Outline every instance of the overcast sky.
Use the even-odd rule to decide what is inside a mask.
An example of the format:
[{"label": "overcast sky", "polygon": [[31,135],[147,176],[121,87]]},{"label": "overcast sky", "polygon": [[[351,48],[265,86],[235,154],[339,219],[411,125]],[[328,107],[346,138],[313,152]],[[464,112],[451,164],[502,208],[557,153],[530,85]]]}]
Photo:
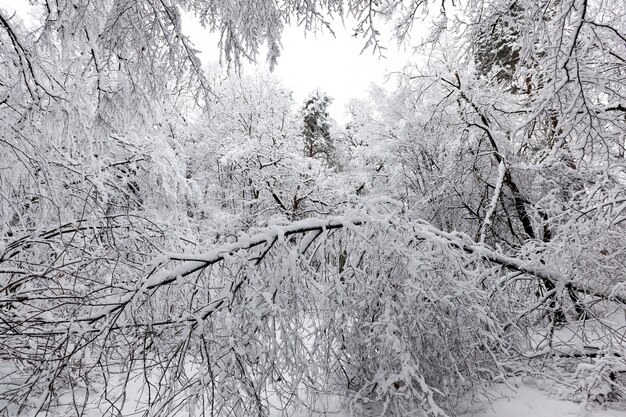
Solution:
[{"label": "overcast sky", "polygon": [[[364,44],[364,39],[352,37],[350,28],[344,28],[340,25],[336,25],[335,32],[336,38],[329,34],[309,35],[305,39],[302,28],[291,28],[286,31],[283,38],[284,50],[276,71],[287,87],[293,89],[296,100],[302,101],[310,91],[318,87],[334,97],[334,106],[331,111],[336,120],[343,120],[344,106],[352,97],[365,97],[372,83],[384,85],[388,71],[398,71],[410,57],[408,53],[400,53],[397,49],[395,41],[385,40],[385,44],[388,49],[385,53],[388,57],[382,58],[377,54],[373,55],[371,49],[360,54]],[[389,80],[389,87],[393,86],[393,80]]]},{"label": "overcast sky", "polygon": [[[395,42],[389,39],[382,39],[387,48],[385,52],[386,58],[381,58],[378,53],[374,55],[370,49],[361,54],[365,42],[361,37],[354,38],[349,23],[345,27],[338,21],[333,27],[335,37],[327,32],[310,33],[305,36],[302,27],[287,27],[282,38],[283,50],[274,74],[280,79],[285,87],[293,91],[296,102],[300,104],[311,91],[318,88],[329,94],[334,100],[330,110],[333,117],[340,122],[347,121],[344,112],[345,106],[351,98],[366,97],[372,83],[389,88],[393,88],[393,79],[386,82],[388,73],[402,68],[411,57],[409,53],[398,49]],[[201,58],[205,61],[220,59],[217,47],[218,35],[209,33],[190,17],[183,20],[183,31],[190,36],[197,48],[202,51]],[[265,62],[265,56],[261,54],[258,58],[259,65],[245,62],[245,71],[269,71],[269,67]]]},{"label": "overcast sky", "polygon": [[[383,39],[384,45],[388,48],[385,52],[387,58],[380,58],[378,54],[373,55],[371,49],[360,54],[365,42],[361,37],[353,37],[349,22],[345,28],[338,22],[333,27],[335,38],[329,32],[309,33],[305,38],[302,27],[290,27],[285,30],[282,40],[283,50],[274,74],[282,81],[285,87],[293,91],[296,103],[300,104],[311,91],[318,88],[329,94],[334,100],[330,110],[333,117],[339,122],[346,122],[344,108],[351,98],[366,97],[372,83],[393,89],[393,79],[385,85],[386,75],[391,71],[397,71],[411,58],[409,53],[399,51],[394,41]],[[219,60],[219,52],[217,48],[218,36],[205,30],[188,15],[183,21],[183,31],[191,38],[197,49],[201,51],[201,59],[206,63]],[[11,11],[17,10],[20,17],[27,21],[29,6],[27,0],[0,0],[0,6]],[[258,56],[259,65],[245,63],[245,72],[270,71],[264,56]]]}]

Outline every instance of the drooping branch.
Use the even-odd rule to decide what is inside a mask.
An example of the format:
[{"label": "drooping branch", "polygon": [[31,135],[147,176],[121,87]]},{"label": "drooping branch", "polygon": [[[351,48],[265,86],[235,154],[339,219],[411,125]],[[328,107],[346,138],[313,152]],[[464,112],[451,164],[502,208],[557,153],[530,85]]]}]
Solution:
[{"label": "drooping branch", "polygon": [[308,219],[295,222],[287,226],[278,226],[270,227],[268,231],[251,237],[240,237],[237,243],[225,245],[205,254],[196,255],[174,254],[166,254],[166,259],[174,261],[186,261],[174,270],[158,272],[142,283],[142,289],[151,289],[171,283],[181,276],[186,276],[224,260],[226,256],[258,247],[271,244],[278,239],[295,235],[302,235],[311,232],[318,232],[362,225],[366,223],[364,219],[353,217],[337,217],[326,219]]},{"label": "drooping branch", "polygon": [[[316,239],[322,231],[380,223],[382,221],[371,219],[366,216],[358,217],[347,216],[328,219],[308,219],[295,222],[287,226],[277,227],[272,227],[266,232],[250,237],[240,238],[238,242],[220,247],[208,253],[200,255],[168,254],[166,260],[186,261],[172,270],[159,272],[151,276],[140,285],[144,289],[152,289],[174,282],[178,277],[188,275],[224,260],[226,256],[261,246],[271,246],[277,239],[294,235],[305,235],[312,231]],[[505,255],[484,244],[476,244],[466,235],[459,233],[451,233],[443,231],[425,222],[419,222],[413,228],[413,232],[416,238],[438,241],[449,247],[471,254],[475,254],[492,263],[533,276],[542,280],[572,288],[580,292],[602,299],[612,299],[626,305],[626,297],[618,294],[609,294],[576,281],[565,277],[547,267],[542,262],[522,260],[512,256]]]},{"label": "drooping branch", "polygon": [[[170,261],[183,261],[180,265],[170,270],[157,271],[138,283],[135,287],[107,296],[100,300],[100,304],[87,313],[72,317],[62,317],[50,320],[37,316],[25,320],[44,326],[55,326],[53,330],[46,330],[46,333],[61,333],[69,331],[77,324],[91,325],[104,319],[117,315],[133,302],[138,295],[170,284],[178,279],[203,270],[214,264],[221,262],[230,256],[256,248],[262,248],[261,255],[246,255],[242,257],[258,264],[276,242],[284,238],[295,235],[305,235],[312,232],[317,236],[324,231],[363,225],[365,220],[353,217],[340,217],[327,219],[308,219],[296,222],[286,226],[272,226],[266,232],[250,237],[240,237],[237,242],[221,246],[214,250],[204,254],[193,255],[181,254],[166,254],[158,259],[156,263],[160,265]],[[204,319],[224,305],[224,299],[218,299],[203,308],[200,315]],[[0,302],[9,303],[17,300],[10,298]],[[26,273],[21,270],[10,270],[11,273]],[[80,331],[90,331],[84,328]],[[228,298],[233,295],[227,294]]]},{"label": "drooping branch", "polygon": [[[37,320],[42,325],[65,325],[68,331],[73,323],[84,323],[90,325],[125,309],[137,295],[166,286],[183,277],[196,273],[237,254],[243,259],[259,264],[276,242],[293,235],[303,235],[308,236],[301,241],[300,256],[310,245],[311,241],[319,237],[324,231],[345,228],[361,227],[367,225],[384,228],[397,226],[391,222],[372,218],[364,215],[360,217],[350,216],[325,219],[309,219],[298,221],[286,226],[272,226],[265,232],[252,236],[241,236],[237,242],[221,246],[204,254],[164,254],[155,262],[161,265],[171,261],[183,261],[180,265],[168,270],[157,271],[138,283],[134,289],[129,289],[103,300],[101,307],[93,309],[90,313],[71,318],[61,318],[55,321]],[[543,281],[552,283],[552,290],[557,285],[569,288],[602,299],[610,299],[626,305],[626,298],[620,294],[609,294],[608,289],[604,291],[565,277],[539,261],[521,259],[501,253],[483,243],[476,244],[468,235],[455,232],[451,233],[443,231],[425,222],[420,221],[412,225],[411,230],[412,235],[419,240],[427,240],[453,251],[476,255],[481,259],[537,278]],[[225,294],[223,298],[216,299],[203,308],[200,315],[204,319],[227,304],[225,300],[233,294]],[[244,254],[254,248],[261,248],[260,253]],[[243,282],[235,286],[240,287]]]},{"label": "drooping branch", "polygon": [[450,233],[442,231],[429,225],[421,225],[421,227],[415,229],[415,235],[421,239],[442,239],[449,245],[470,254],[475,254],[488,261],[505,267],[509,269],[527,274],[535,277],[545,282],[550,282],[554,286],[558,284],[601,299],[610,299],[618,302],[626,306],[626,296],[619,294],[611,294],[583,284],[574,280],[565,277],[547,267],[542,262],[527,261],[503,254],[498,252],[486,245],[473,243],[470,238],[462,234],[456,233]]},{"label": "drooping branch", "polygon": [[19,60],[18,64],[26,87],[32,98],[36,100],[40,98],[37,89],[38,88],[51,98],[56,99],[62,98],[55,94],[40,81],[37,75],[36,62],[32,57],[27,47],[25,47],[17,32],[10,24],[10,19],[5,17],[0,8],[0,28],[3,28],[10,40],[14,50]]}]

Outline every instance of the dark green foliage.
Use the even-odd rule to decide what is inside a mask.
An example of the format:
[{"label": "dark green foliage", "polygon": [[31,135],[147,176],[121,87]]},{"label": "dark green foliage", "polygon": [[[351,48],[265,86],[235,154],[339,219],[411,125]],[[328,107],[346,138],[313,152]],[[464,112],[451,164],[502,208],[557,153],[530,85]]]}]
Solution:
[{"label": "dark green foliage", "polygon": [[317,158],[322,160],[331,165],[333,160],[333,148],[332,139],[330,133],[330,128],[328,108],[333,100],[326,93],[316,90],[307,98],[302,109],[303,123],[303,132],[305,152],[305,157]]},{"label": "dark green foliage", "polygon": [[504,10],[498,10],[485,18],[490,24],[480,26],[476,33],[476,39],[474,51],[474,60],[481,75],[486,76],[492,74],[498,82],[511,83],[520,60],[520,48],[518,44],[519,32],[515,21],[519,18],[523,11],[516,1]]}]

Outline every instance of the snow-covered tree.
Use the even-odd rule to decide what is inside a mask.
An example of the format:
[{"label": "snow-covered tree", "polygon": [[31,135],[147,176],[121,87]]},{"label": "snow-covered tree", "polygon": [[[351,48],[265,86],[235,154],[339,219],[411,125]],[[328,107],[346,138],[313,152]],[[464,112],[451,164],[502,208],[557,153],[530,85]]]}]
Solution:
[{"label": "snow-covered tree", "polygon": [[320,153],[330,161],[325,98],[318,94],[310,110],[311,154],[305,155],[307,137],[293,112],[289,93],[272,80],[207,76],[181,26],[181,10],[189,12],[220,33],[224,60],[239,66],[243,57],[255,58],[263,41],[269,45],[269,61],[277,61],[281,29],[291,21],[302,22],[306,31],[325,24],[325,14],[357,17],[357,31],[377,45],[376,15],[394,20],[396,37],[406,41],[419,13],[427,11],[428,1],[373,2],[173,1],[76,1],[32,2],[42,13],[28,29],[0,10],[0,415],[119,415],[267,415],[273,406],[288,415],[298,407],[318,407],[324,394],[339,393],[355,414],[453,415],[455,402],[483,382],[539,371],[585,399],[616,399],[626,394],[623,313],[626,297],[622,273],[626,255],[624,221],[625,9],[600,1],[470,0],[461,4],[444,1],[426,44],[430,58],[404,70],[398,91],[352,107],[353,120],[340,138],[342,171],[336,172],[315,158]]},{"label": "snow-covered tree", "polygon": [[328,107],[332,102],[332,98],[320,90],[316,90],[309,95],[305,101],[301,111],[301,116],[303,124],[302,132],[304,140],[304,153],[306,157],[319,159],[331,166],[334,162],[334,146],[330,131],[330,117],[328,111]]}]

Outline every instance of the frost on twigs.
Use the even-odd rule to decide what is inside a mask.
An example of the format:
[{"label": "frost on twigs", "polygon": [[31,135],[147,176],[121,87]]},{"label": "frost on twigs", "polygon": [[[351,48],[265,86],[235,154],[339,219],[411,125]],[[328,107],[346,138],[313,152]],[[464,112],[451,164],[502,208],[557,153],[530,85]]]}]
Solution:
[{"label": "frost on twigs", "polygon": [[[12,327],[3,327],[0,335],[3,346],[11,351],[16,367],[8,371],[31,391],[42,393],[41,409],[64,412],[62,384],[80,384],[88,398],[118,398],[110,403],[88,401],[85,406],[105,412],[135,408],[157,414],[191,404],[212,404],[213,409],[266,413],[270,397],[290,408],[303,400],[302,391],[312,399],[329,392],[342,392],[356,411],[371,404],[401,413],[415,411],[444,415],[449,397],[469,387],[468,382],[499,374],[492,355],[502,349],[495,318],[478,304],[488,293],[470,286],[474,272],[458,268],[440,257],[447,244],[439,239],[419,241],[401,225],[356,213],[346,218],[310,219],[274,227],[199,255],[165,255],[146,265],[146,270],[157,268],[134,285],[115,284],[117,279],[86,283],[74,289],[71,301],[56,302],[55,288],[39,288],[40,298],[3,314],[13,314]],[[20,391],[7,388],[1,396],[7,410],[36,410],[30,396],[22,396]],[[50,349],[40,348],[42,340],[47,340]],[[456,370],[442,372],[452,362]],[[57,281],[67,288],[70,282]]]},{"label": "frost on twigs", "polygon": [[[30,30],[2,10],[0,18],[0,415],[260,415],[315,410],[331,392],[356,414],[436,416],[455,415],[455,405],[485,382],[519,375],[545,379],[581,401],[612,402],[625,398],[624,305],[625,227],[624,154],[624,11],[610,2],[505,0],[452,2],[404,1],[201,1],[197,0],[77,1],[31,2],[39,11]],[[309,133],[303,131],[288,90],[271,77],[229,77],[204,72],[184,29],[183,9],[220,34],[227,60],[253,59],[267,40],[272,65],[279,53],[279,34],[288,22],[300,22],[308,31],[334,17],[353,16],[366,43],[376,46],[377,18],[396,19],[395,34],[405,40],[430,5],[435,31],[423,42],[429,59],[402,70],[395,93],[374,89],[369,102],[354,101],[346,128],[324,122],[327,102],[320,95],[309,109]]]},{"label": "frost on twigs", "polygon": [[[45,409],[63,414],[67,385],[79,387],[88,398],[118,398],[110,403],[88,401],[81,407],[105,412],[134,409],[165,416],[182,407],[209,407],[213,411],[267,414],[270,405],[281,404],[284,410],[314,405],[323,395],[342,393],[347,407],[356,413],[436,415],[442,416],[454,414],[454,402],[482,381],[500,380],[525,361],[550,356],[560,373],[582,356],[598,358],[591,366],[578,365],[571,377],[584,382],[579,388],[598,399],[619,397],[623,361],[618,338],[602,323],[582,322],[583,328],[541,329],[531,325],[549,306],[547,298],[511,317],[512,305],[529,296],[520,274],[533,282],[546,276],[563,287],[572,281],[536,261],[522,261],[461,234],[442,231],[423,221],[403,217],[397,206],[376,202],[366,211],[353,210],[347,217],[307,219],[280,226],[275,225],[199,254],[167,253],[145,264],[145,275],[135,283],[122,283],[117,276],[99,281],[77,281],[57,275],[57,287],[41,286],[45,281],[31,280],[14,289],[14,301],[35,290],[40,295],[25,304],[5,299],[14,307],[2,312],[5,321],[13,325],[1,327],[0,341],[15,365],[6,370],[20,385],[2,390],[4,411]],[[20,393],[25,390],[39,393],[40,404]],[[582,334],[591,348],[573,342]],[[530,333],[534,352],[524,351]],[[516,271],[500,279],[500,271]]]}]

